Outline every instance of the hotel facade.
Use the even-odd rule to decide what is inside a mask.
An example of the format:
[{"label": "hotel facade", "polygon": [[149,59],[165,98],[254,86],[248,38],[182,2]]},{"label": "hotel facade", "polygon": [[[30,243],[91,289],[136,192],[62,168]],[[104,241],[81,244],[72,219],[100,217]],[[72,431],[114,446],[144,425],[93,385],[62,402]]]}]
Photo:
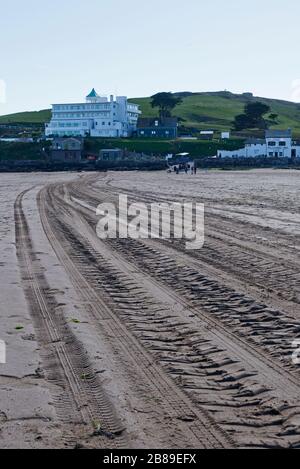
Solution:
[{"label": "hotel facade", "polygon": [[138,119],[141,113],[138,105],[128,102],[127,97],[119,96],[114,99],[114,96],[107,97],[99,96],[94,88],[87,97],[85,103],[63,104],[52,104],[52,118],[49,124],[46,124],[45,133],[47,137],[81,136],[118,138],[129,137],[136,131]]}]

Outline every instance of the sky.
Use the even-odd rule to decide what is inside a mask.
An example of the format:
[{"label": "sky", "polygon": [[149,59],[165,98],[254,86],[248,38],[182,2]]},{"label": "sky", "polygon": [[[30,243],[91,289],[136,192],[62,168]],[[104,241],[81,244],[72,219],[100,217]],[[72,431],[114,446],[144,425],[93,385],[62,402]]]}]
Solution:
[{"label": "sky", "polygon": [[94,87],[100,95],[118,94],[133,97],[148,96],[161,91],[214,91],[227,90],[238,93],[251,91],[256,95],[300,102],[299,20],[300,14],[300,2],[293,0],[208,0],[49,0],[0,0],[0,115],[16,112],[46,109],[53,103],[68,102],[82,102],[89,91]]}]

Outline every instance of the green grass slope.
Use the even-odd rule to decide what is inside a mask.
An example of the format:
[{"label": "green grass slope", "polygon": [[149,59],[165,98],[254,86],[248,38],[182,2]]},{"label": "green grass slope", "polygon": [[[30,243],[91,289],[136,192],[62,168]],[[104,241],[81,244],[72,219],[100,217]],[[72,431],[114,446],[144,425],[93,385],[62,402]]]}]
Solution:
[{"label": "green grass slope", "polygon": [[[232,122],[235,116],[241,113],[246,103],[252,100],[258,100],[267,104],[271,107],[271,112],[279,114],[278,124],[271,128],[284,129],[290,127],[293,129],[295,135],[300,136],[300,104],[279,100],[255,97],[250,98],[245,95],[239,95],[226,92],[188,93],[176,93],[183,97],[183,103],[175,108],[174,115],[184,120],[183,123],[186,127],[199,129],[228,130],[232,127]],[[50,110],[43,110],[38,112],[30,112],[14,114],[6,116],[0,116],[0,123],[30,123],[43,124],[49,121],[51,114]],[[144,117],[151,117],[157,115],[157,110],[151,107],[150,98],[133,98],[129,101],[139,104]]]},{"label": "green grass slope", "polygon": [[7,124],[11,123],[14,124],[18,123],[23,124],[44,124],[45,122],[49,122],[51,118],[51,110],[40,110],[42,111],[30,112],[25,112],[8,115],[4,116],[0,116],[0,124]]},{"label": "green grass slope", "polygon": [[144,153],[148,155],[162,155],[170,153],[189,152],[191,156],[199,158],[213,156],[217,155],[217,150],[221,148],[227,150],[235,150],[242,147],[241,140],[232,140],[224,141],[221,146],[218,141],[209,142],[211,141],[191,140],[176,140],[171,141],[166,139],[162,140],[156,139],[115,139],[93,138],[87,138],[85,141],[85,150],[92,154],[98,155],[101,149],[114,148],[120,148],[139,153]]},{"label": "green grass slope", "polygon": [[[300,135],[300,104],[279,100],[256,97],[250,98],[243,95],[238,95],[227,92],[218,92],[214,93],[177,93],[183,96],[183,103],[175,108],[174,113],[177,117],[184,119],[183,125],[201,130],[209,129],[222,131],[231,129],[233,120],[235,116],[243,112],[245,104],[251,101],[260,101],[265,103],[271,107],[271,112],[279,114],[278,125],[273,125],[271,128],[285,129],[289,127],[293,129],[295,134]],[[157,111],[151,107],[150,98],[138,98],[130,100],[140,105],[144,116],[155,116]]]}]

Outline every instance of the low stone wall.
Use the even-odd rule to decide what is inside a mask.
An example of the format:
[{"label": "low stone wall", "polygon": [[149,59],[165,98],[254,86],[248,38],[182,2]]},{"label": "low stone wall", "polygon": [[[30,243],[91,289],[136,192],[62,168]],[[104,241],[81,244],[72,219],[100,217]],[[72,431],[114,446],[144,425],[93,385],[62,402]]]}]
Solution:
[{"label": "low stone wall", "polygon": [[44,171],[90,171],[125,170],[162,170],[166,169],[166,165],[165,161],[133,161],[129,160],[115,161],[103,161],[89,162],[85,161],[72,163],[58,162],[50,162],[39,160],[14,161],[6,160],[8,161],[2,160],[0,163],[0,172],[21,172]]}]

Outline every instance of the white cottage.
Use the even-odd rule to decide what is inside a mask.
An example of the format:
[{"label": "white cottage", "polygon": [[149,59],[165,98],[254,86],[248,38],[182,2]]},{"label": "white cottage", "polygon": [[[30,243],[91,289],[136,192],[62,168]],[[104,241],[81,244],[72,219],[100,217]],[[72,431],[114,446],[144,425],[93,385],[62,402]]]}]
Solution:
[{"label": "white cottage", "polygon": [[300,158],[300,146],[292,141],[292,129],[286,130],[266,130],[265,139],[248,139],[245,143],[245,147],[234,151],[218,150],[218,158],[255,158],[259,157],[280,158],[287,158],[291,159]]},{"label": "white cottage", "polygon": [[292,146],[293,148],[292,139],[292,133],[291,128],[287,130],[266,130],[266,134],[267,156],[271,157],[280,158],[292,158]]}]

